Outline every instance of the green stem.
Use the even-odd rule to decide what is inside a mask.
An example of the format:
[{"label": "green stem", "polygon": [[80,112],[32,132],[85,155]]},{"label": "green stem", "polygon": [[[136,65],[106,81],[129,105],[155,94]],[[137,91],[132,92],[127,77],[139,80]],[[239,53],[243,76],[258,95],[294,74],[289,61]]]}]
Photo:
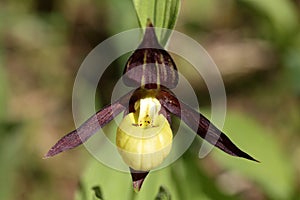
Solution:
[{"label": "green stem", "polygon": [[138,193],[137,191],[136,193],[136,191],[132,189],[131,191],[132,191],[130,195],[130,196],[129,200],[133,200],[137,199]]}]

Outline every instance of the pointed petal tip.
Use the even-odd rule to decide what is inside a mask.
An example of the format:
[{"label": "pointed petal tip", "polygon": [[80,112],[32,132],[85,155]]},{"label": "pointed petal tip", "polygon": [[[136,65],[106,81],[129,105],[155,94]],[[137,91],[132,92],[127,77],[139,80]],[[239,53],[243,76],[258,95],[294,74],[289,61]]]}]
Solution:
[{"label": "pointed petal tip", "polygon": [[51,151],[53,149],[51,149],[41,158],[43,159],[47,159],[54,156],[55,155],[57,155]]},{"label": "pointed petal tip", "polygon": [[63,144],[64,140],[65,137],[64,137],[58,141],[55,145],[51,147],[49,151],[43,156],[43,159],[46,159],[54,156],[64,151],[71,149],[72,148],[64,148],[69,146]]},{"label": "pointed petal tip", "polygon": [[53,153],[53,149],[51,149],[41,158],[43,159],[47,159],[56,155],[57,154],[59,154],[54,152]]},{"label": "pointed petal tip", "polygon": [[144,179],[140,179],[142,180],[134,181],[133,182],[133,188],[136,193],[138,193],[141,189]]},{"label": "pointed petal tip", "polygon": [[149,27],[153,27],[152,20],[151,22],[150,18],[147,18],[147,22],[146,26]]},{"label": "pointed petal tip", "polygon": [[245,159],[259,163],[262,163],[260,161],[254,158],[248,154],[244,152],[243,151],[244,155],[237,155],[235,156],[241,157]]},{"label": "pointed petal tip", "polygon": [[259,163],[261,162],[240,149],[236,146],[234,145],[233,147],[234,151],[230,151],[233,149],[230,150],[226,148],[222,147],[221,150],[226,153],[232,156],[233,156],[249,160],[249,161],[253,161]]},{"label": "pointed petal tip", "polygon": [[258,163],[262,163],[260,161],[252,157],[251,156],[251,159],[248,160],[250,160]]}]

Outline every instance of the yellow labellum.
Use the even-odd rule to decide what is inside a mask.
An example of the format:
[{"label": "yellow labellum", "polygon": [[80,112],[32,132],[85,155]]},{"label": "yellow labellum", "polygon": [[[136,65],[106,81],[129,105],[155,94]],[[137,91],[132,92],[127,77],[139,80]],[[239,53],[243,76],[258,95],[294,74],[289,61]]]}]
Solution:
[{"label": "yellow labellum", "polygon": [[117,130],[116,144],[117,144],[119,152],[125,163],[133,169],[141,171],[148,171],[160,165],[170,152],[172,144],[172,139],[173,137],[171,128],[166,118],[162,114],[158,114],[161,106],[158,100],[151,97],[150,97],[139,100],[135,105],[136,112],[128,114],[124,117]]}]

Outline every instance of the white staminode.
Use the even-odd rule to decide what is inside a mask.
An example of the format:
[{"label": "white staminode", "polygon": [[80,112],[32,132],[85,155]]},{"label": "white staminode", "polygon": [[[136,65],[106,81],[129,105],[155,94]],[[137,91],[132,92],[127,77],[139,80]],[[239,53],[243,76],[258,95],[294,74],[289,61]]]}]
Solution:
[{"label": "white staminode", "polygon": [[145,127],[143,128],[154,126],[155,124],[155,119],[156,119],[161,108],[161,105],[159,101],[155,98],[151,97],[146,97],[148,98],[140,99],[135,105],[135,107],[137,111],[139,107],[138,125],[141,127]]}]

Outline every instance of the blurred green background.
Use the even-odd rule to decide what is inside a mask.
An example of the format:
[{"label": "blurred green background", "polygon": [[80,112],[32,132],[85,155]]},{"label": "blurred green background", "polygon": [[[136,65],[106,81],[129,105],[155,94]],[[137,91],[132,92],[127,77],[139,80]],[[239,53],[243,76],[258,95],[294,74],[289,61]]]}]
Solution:
[{"label": "blurred green background", "polygon": [[[218,66],[224,79],[227,93],[227,115],[224,131],[241,148],[262,162],[258,164],[229,156],[219,150],[215,150],[204,159],[197,159],[201,140],[197,139],[183,157],[169,167],[152,173],[148,176],[140,193],[133,195],[129,174],[117,172],[103,166],[92,158],[83,147],[62,154],[44,161],[42,157],[59,138],[74,128],[71,107],[72,87],[78,68],[85,57],[94,47],[107,38],[122,31],[139,27],[131,0],[71,0],[31,0],[27,1],[15,0],[0,0],[0,177],[0,200],[16,199],[29,200],[51,199],[60,200],[73,199],[76,194],[76,199],[100,199],[101,193],[104,199],[162,199],[169,195],[174,199],[300,199],[300,33],[300,0],[184,0],[175,29],[184,33],[196,40],[207,50]],[[187,67],[181,66],[197,93],[201,108],[209,116],[210,100],[205,86],[194,77]],[[109,101],[113,85],[111,80],[116,80],[121,73],[123,67],[122,63],[117,63],[110,69],[102,83],[108,90],[99,92],[99,100],[104,104]],[[164,187],[162,194],[158,194],[160,185]],[[113,195],[120,193],[120,198]]]}]

